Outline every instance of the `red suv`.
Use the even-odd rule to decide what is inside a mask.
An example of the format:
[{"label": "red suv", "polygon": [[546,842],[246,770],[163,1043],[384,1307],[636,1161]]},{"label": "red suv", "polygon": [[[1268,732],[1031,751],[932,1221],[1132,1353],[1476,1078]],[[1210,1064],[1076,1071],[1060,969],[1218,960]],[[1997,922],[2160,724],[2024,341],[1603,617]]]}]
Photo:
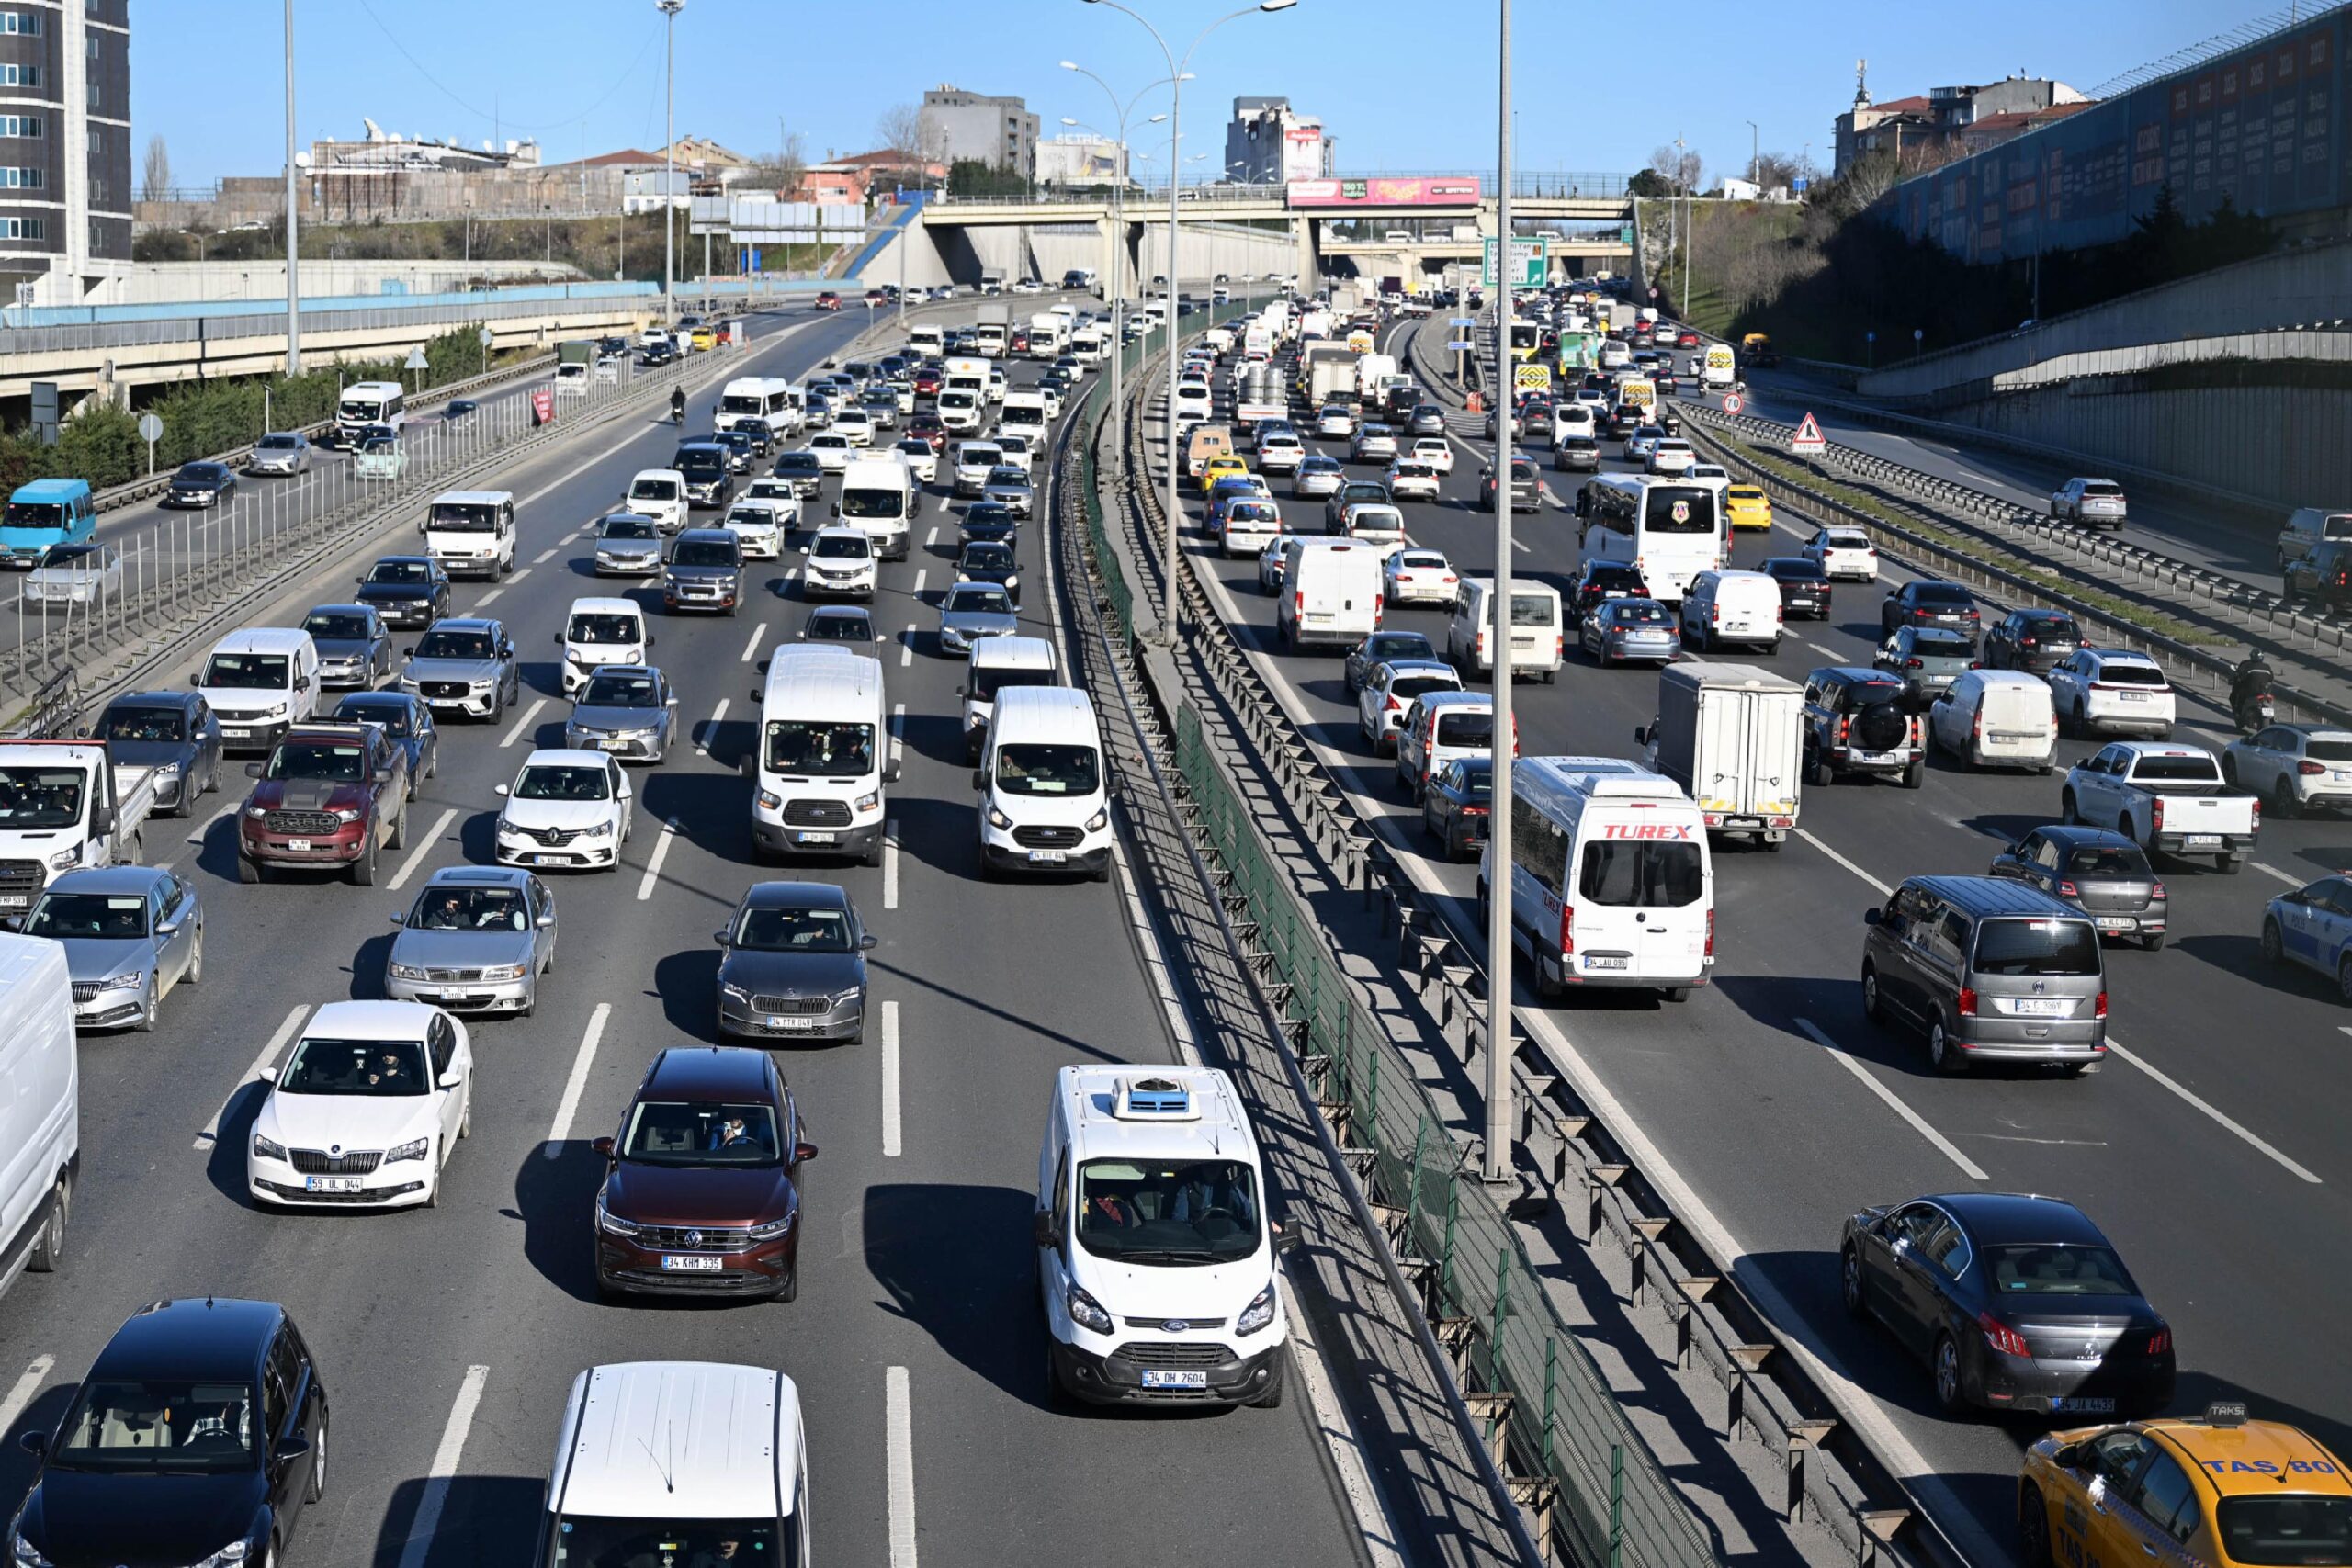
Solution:
[{"label": "red suv", "polygon": [[595,1205],[596,1280],[601,1296],[628,1292],[794,1299],[797,1293],[800,1167],[819,1153],[804,1141],[794,1098],[764,1051],[746,1047],[665,1049],[647,1071],[615,1137],[595,1139],[593,1148],[609,1163]]},{"label": "red suv", "polygon": [[818,292],[814,301],[814,309],[820,311],[839,311],[842,308],[842,301],[838,294],[831,289]]},{"label": "red suv", "polygon": [[354,884],[370,886],[376,879],[379,848],[398,852],[405,842],[408,755],[378,724],[308,722],[294,725],[277,740],[266,761],[247,764],[247,773],[256,780],[239,815],[238,873],[240,883],[259,883],[266,866],[345,866]]}]

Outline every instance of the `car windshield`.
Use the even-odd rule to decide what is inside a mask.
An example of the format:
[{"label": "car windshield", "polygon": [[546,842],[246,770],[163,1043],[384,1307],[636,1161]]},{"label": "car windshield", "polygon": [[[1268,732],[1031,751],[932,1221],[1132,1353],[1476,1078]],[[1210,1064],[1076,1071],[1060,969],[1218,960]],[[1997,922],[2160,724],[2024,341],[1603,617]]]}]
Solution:
[{"label": "car windshield", "polygon": [[622,1158],[647,1164],[679,1167],[728,1166],[769,1167],[780,1163],[781,1154],[774,1109],[766,1104],[705,1101],[682,1102],[645,1100],[632,1106],[619,1147]]},{"label": "car windshield", "polygon": [[1459,681],[1448,675],[1419,673],[1407,673],[1396,676],[1389,684],[1386,694],[1401,702],[1409,702],[1412,698],[1432,691],[1459,689]]},{"label": "car windshield", "polygon": [[302,443],[300,437],[290,434],[275,434],[265,435],[257,444],[257,449],[276,451],[299,449]]},{"label": "car windshield", "polygon": [[1084,1162],[1078,1168],[1076,1234],[1080,1246],[1097,1257],[1140,1264],[1205,1265],[1227,1262],[1252,1255],[1261,1246],[1261,1220],[1253,1168],[1234,1160],[1151,1161],[1098,1159]]},{"label": "car windshield", "polygon": [[500,509],[496,504],[487,503],[437,502],[432,504],[427,525],[434,532],[469,533],[491,533],[496,529]]},{"label": "car windshield", "polygon": [[991,701],[1001,690],[1021,686],[1045,686],[1056,683],[1055,672],[1048,669],[981,666],[972,671],[971,695],[978,701]]},{"label": "car windshield", "polygon": [[580,706],[639,708],[656,706],[660,701],[657,683],[653,677],[645,674],[605,672],[592,677],[580,698]]},{"label": "car windshield", "polygon": [[2144,880],[2152,878],[2152,870],[2141,851],[2117,846],[2098,846],[2074,850],[2066,859],[2067,875],[2089,879],[2135,878]]},{"label": "car windshield", "polygon": [[429,566],[424,562],[413,560],[379,560],[371,569],[368,580],[370,583],[408,584],[422,584],[430,581],[431,573]]},{"label": "car windshield", "polygon": [[1555,602],[1550,594],[1514,592],[1511,599],[1511,622],[1514,626],[1547,627],[1555,624]]},{"label": "car windshield", "polygon": [[1016,563],[1014,554],[1008,547],[999,544],[975,544],[966,548],[960,567],[967,570],[1002,570],[1012,569]]},{"label": "car windshield", "polygon": [[276,1086],[278,1093],[380,1097],[424,1096],[434,1087],[427,1073],[424,1043],[410,1040],[371,1041],[305,1037],[290,1055]]},{"label": "car windshield", "polygon": [[2345,1563],[2352,1561],[2352,1496],[2286,1493],[2222,1497],[2216,1507],[2216,1529],[2228,1561],[2252,1568],[2288,1568],[2291,1565]]},{"label": "car windshield", "polygon": [[592,613],[584,612],[572,615],[567,631],[567,640],[574,643],[596,645],[616,645],[634,644],[641,641],[641,623],[633,615],[613,613]]},{"label": "car windshield", "polygon": [[304,618],[302,628],[311,634],[314,639],[365,639],[372,635],[368,615],[354,612],[345,613],[313,613]]},{"label": "car windshield", "polygon": [[254,1388],[235,1381],[110,1380],[87,1381],[58,1431],[49,1465],[71,1471],[179,1472],[227,1472],[254,1470],[257,1464]]},{"label": "car windshield", "polygon": [[288,660],[286,655],[275,655],[216,652],[210,656],[198,684],[218,689],[283,690],[288,686]]},{"label": "car windshield", "polygon": [[522,892],[512,886],[429,886],[420,896],[405,924],[412,930],[474,931],[478,931],[520,932],[527,929],[529,921]]},{"label": "car windshield", "polygon": [[630,517],[607,519],[599,528],[599,537],[605,540],[634,540],[651,541],[659,538],[659,525],[650,519]]},{"label": "car windshield", "polygon": [[512,796],[519,799],[577,802],[598,801],[611,798],[611,779],[605,766],[591,764],[548,763],[525,767],[512,789]]},{"label": "car windshield", "polygon": [[670,564],[674,567],[710,567],[732,569],[741,565],[738,547],[731,539],[682,539],[673,548]]},{"label": "car windshield", "polygon": [[22,933],[28,936],[58,939],[87,938],[134,940],[147,936],[149,899],[141,894],[78,894],[51,892],[43,895],[26,919]]},{"label": "car windshield", "polygon": [[2085,1243],[2045,1243],[2024,1245],[1987,1245],[1981,1254],[1987,1276],[2000,1293],[2059,1295],[2137,1295],[2139,1291],[2118,1256],[2108,1247]]},{"label": "car windshield", "polygon": [[1787,558],[1775,558],[1763,563],[1762,570],[1778,579],[1795,581],[1816,582],[1824,580],[1825,574],[1818,564],[1809,560]]},{"label": "car windshield", "polygon": [[313,780],[342,783],[357,783],[364,777],[365,748],[356,742],[334,742],[290,739],[280,743],[270,754],[265,777],[275,780]]},{"label": "car windshield", "polygon": [[2096,930],[2085,919],[2007,918],[1984,920],[1980,924],[1973,968],[1980,974],[2002,976],[2056,976],[2096,977],[2102,973]]},{"label": "car windshield", "polygon": [[99,725],[98,738],[108,740],[143,742],[177,742],[186,739],[186,718],[180,709],[118,706],[107,710]]},{"label": "car windshield", "polygon": [[1696,902],[1703,896],[1703,865],[1700,845],[1690,841],[1613,841],[1589,842],[1584,849],[1578,888],[1581,898],[1600,906],[1622,908],[1681,908]]},{"label": "car windshield", "polygon": [[1080,744],[1010,744],[1000,748],[996,754],[995,784],[1005,794],[1026,795],[1086,796],[1101,788],[1100,761],[1095,747]]},{"label": "car windshield", "polygon": [[822,464],[813,451],[799,451],[784,454],[778,457],[774,469],[779,473],[797,471],[812,473],[821,471]]},{"label": "car windshield", "polygon": [[723,525],[732,528],[740,527],[753,530],[772,529],[778,526],[778,520],[774,509],[763,505],[741,505],[729,511]]},{"label": "car windshield", "polygon": [[803,626],[802,636],[810,639],[868,642],[876,639],[870,616],[859,611],[813,612]]},{"label": "car windshield", "polygon": [[1442,746],[1461,747],[1486,747],[1491,745],[1494,732],[1494,718],[1490,708],[1467,708],[1463,711],[1440,713],[1436,727],[1436,743]]},{"label": "car windshield", "polygon": [[2180,757],[2160,756],[2142,756],[2131,771],[2134,783],[2169,783],[2214,784],[2222,782],[2216,765],[2209,757],[2199,755]]},{"label": "car windshield", "polygon": [[496,658],[496,640],[494,635],[485,630],[461,630],[436,627],[425,633],[415,647],[415,657],[424,660],[485,660]]},{"label": "car windshield", "polygon": [[818,536],[812,542],[809,554],[816,558],[865,560],[870,558],[872,552],[868,539],[863,534],[828,533]]},{"label": "car windshield", "polygon": [[1928,659],[1968,659],[1973,651],[1973,643],[1966,637],[1948,634],[1934,636],[1917,636],[1911,641],[1911,651],[1917,656]]},{"label": "car windshield", "polygon": [[2339,763],[2352,762],[2352,740],[2310,739],[2305,741],[2304,756],[2312,761]]},{"label": "car windshield", "polygon": [[402,739],[411,734],[410,711],[404,700],[346,699],[337,708],[334,716],[339,721],[366,721],[380,726],[388,737]]},{"label": "car windshield", "polygon": [[1952,585],[1931,583],[1914,584],[1914,602],[1924,606],[1945,608],[1966,608],[1973,604],[1973,596],[1966,589]]},{"label": "car windshield", "polygon": [[949,615],[969,613],[1008,615],[1013,613],[1011,601],[1005,590],[993,584],[968,583],[958,585],[951,590],[944,604],[944,612]]},{"label": "car windshield", "polygon": [[846,953],[856,947],[847,909],[830,907],[792,908],[779,907],[751,907],[741,911],[730,938],[731,947],[747,951]]},{"label": "car windshield", "polygon": [[225,471],[220,465],[211,463],[189,463],[179,469],[175,477],[178,480],[209,483],[217,482],[224,477]]},{"label": "car windshield", "polygon": [[778,719],[767,723],[765,770],[775,773],[850,779],[862,778],[874,771],[874,727],[870,724]]},{"label": "car windshield", "polygon": [[723,447],[707,446],[698,449],[681,450],[673,457],[673,468],[692,479],[707,480],[722,477],[728,472],[729,455]]},{"label": "car windshield", "polygon": [[1662,604],[1651,600],[1618,601],[1609,606],[1606,613],[1619,625],[1663,626],[1672,624],[1674,618]]},{"label": "car windshield", "polygon": [[[774,1518],[737,1521],[696,1517],[677,1521],[639,1517],[602,1517],[565,1514],[556,1527],[550,1568],[639,1568],[658,1564],[743,1564],[747,1568],[764,1568],[798,1560],[780,1546],[779,1526]],[[783,1539],[797,1543],[797,1522],[786,1521]]]},{"label": "car windshield", "polygon": [[1867,536],[1860,533],[1833,532],[1825,536],[1820,542],[1824,547],[1837,549],[1871,550],[1872,547]]},{"label": "car windshield", "polygon": [[99,547],[93,544],[62,544],[50,547],[40,558],[41,567],[79,566],[99,554]]}]

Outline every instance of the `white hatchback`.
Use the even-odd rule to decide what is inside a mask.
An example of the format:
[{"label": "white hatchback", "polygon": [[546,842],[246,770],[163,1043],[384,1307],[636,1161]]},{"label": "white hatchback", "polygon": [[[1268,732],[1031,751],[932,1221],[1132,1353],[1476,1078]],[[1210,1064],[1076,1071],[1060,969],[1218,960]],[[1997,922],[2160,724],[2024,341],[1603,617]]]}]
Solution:
[{"label": "white hatchback", "polygon": [[1391,462],[1384,477],[1384,481],[1392,498],[1398,501],[1418,500],[1434,502],[1440,496],[1440,477],[1436,469],[1426,463],[1400,456]]},{"label": "white hatchback", "polygon": [[1442,552],[1420,547],[1408,547],[1392,552],[1384,564],[1385,603],[1391,605],[1432,604],[1451,607],[1457,594],[1459,578]]},{"label": "white hatchback", "polygon": [[1441,476],[1450,476],[1453,470],[1454,454],[1451,442],[1442,436],[1424,436],[1413,440],[1408,455],[1413,461],[1427,464]]},{"label": "white hatchback", "polygon": [[1817,563],[1829,580],[1875,582],[1878,576],[1878,558],[1869,536],[1859,529],[1824,525],[1799,549],[1802,556]]},{"label": "white hatchback", "polygon": [[269,1085],[246,1143],[247,1184],[252,1198],[266,1207],[328,1208],[437,1206],[440,1172],[456,1142],[469,1134],[471,1056],[465,1024],[436,1007],[407,1001],[337,1001],[316,1008]]}]

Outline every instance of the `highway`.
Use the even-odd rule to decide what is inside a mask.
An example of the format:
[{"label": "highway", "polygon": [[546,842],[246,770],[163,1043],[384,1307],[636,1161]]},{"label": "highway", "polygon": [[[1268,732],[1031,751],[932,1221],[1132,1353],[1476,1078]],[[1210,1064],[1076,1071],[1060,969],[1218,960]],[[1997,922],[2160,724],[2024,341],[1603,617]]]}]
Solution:
[{"label": "highway", "polygon": [[[1859,1207],[1951,1189],[2039,1190],[2076,1201],[2108,1231],[2177,1334],[2181,1371],[2176,1409],[2236,1397],[2344,1450],[2352,1435],[2352,1368],[2336,1355],[2340,1258],[2352,1253],[2352,1162],[2336,1111],[2352,1088],[2343,1003],[2319,977],[2264,968],[2256,949],[2264,900],[2346,863],[2352,839],[2341,821],[2266,819],[2254,862],[2238,877],[2167,862],[2174,933],[2165,950],[2109,949],[2114,1051],[2101,1072],[2075,1082],[2023,1070],[1934,1077],[1919,1038],[1876,1030],[1859,1005],[1862,912],[1905,874],[1978,872],[2028,827],[2057,818],[2059,776],[1964,773],[1939,753],[1921,791],[1847,780],[1804,792],[1803,830],[1781,854],[1723,844],[1715,856],[1718,949],[1713,982],[1680,1007],[1607,991],[1543,1009],[1521,988],[1521,1024],[1631,1141],[1677,1175],[1676,1208],[1784,1331],[1818,1358],[1871,1438],[1973,1562],[2001,1561],[2013,1536],[2013,1478],[2030,1427],[1936,1415],[1926,1368],[1843,1314],[1835,1268],[1839,1222]],[[1336,657],[1281,655],[1253,558],[1224,559],[1195,525],[1185,539],[1218,604],[1329,769],[1476,951],[1474,865],[1435,862],[1385,759],[1369,755]],[[1556,685],[1521,684],[1515,702],[1524,753],[1632,755],[1634,729],[1655,716],[1657,677],[1646,670],[1597,671],[1572,648]],[[1476,416],[1454,415],[1456,463],[1440,502],[1406,505],[1408,534],[1471,575],[1493,572],[1493,519],[1472,503],[1481,460]],[[1792,625],[1777,654],[1721,653],[1800,680],[1811,667],[1870,661],[1881,594],[1906,579],[1890,564],[1879,589],[1839,584],[1828,622]],[[1578,563],[1572,515],[1550,503],[1518,519],[1515,571],[1565,587]],[[1770,535],[1738,537],[1734,565],[1793,551],[1811,527],[1785,516]],[[2219,748],[2222,716],[2185,702],[2178,739]],[[1435,608],[1391,610],[1386,626],[1427,631],[1442,649],[1444,615]],[[1296,501],[1280,479],[1275,491],[1291,527],[1320,531],[1321,501]],[[2095,747],[2062,740],[2060,770]],[[1552,472],[1544,476],[1566,499],[1578,478]],[[1344,444],[1309,439],[1309,446],[1345,459]]]},{"label": "highway", "polygon": [[[83,1175],[62,1272],[21,1278],[0,1303],[0,1422],[13,1436],[54,1423],[83,1369],[129,1313],[157,1297],[212,1292],[281,1300],[317,1351],[334,1412],[327,1499],[308,1511],[295,1555],[304,1564],[447,1568],[526,1557],[567,1389],[580,1370],[605,1360],[703,1359],[777,1366],[797,1380],[806,1414],[819,1562],[1232,1562],[1281,1539],[1286,1563],[1356,1562],[1354,1521],[1337,1497],[1308,1400],[1200,1417],[1050,1410],[1028,1229],[1050,1075],[1070,1061],[1173,1059],[1120,883],[980,883],[956,692],[962,663],[940,658],[932,631],[956,534],[941,491],[926,502],[912,560],[886,568],[876,613],[905,773],[890,792],[897,845],[879,866],[752,867],[744,778],[762,661],[807,613],[783,563],[753,563],[753,600],[739,618],[668,618],[643,587],[690,743],[637,777],[639,819],[618,874],[552,874],[561,942],[534,1018],[472,1024],[478,1079],[471,1136],[452,1154],[438,1210],[316,1216],[259,1213],[243,1197],[244,1143],[271,1066],[316,1003],[377,996],[391,924],[435,867],[489,861],[496,795],[533,744],[559,744],[563,713],[548,639],[573,597],[625,591],[593,576],[583,528],[678,440],[664,410],[543,449],[497,480],[518,495],[523,568],[503,584],[461,584],[455,611],[505,619],[526,655],[524,707],[500,728],[445,725],[440,771],[414,801],[407,852],[387,858],[378,888],[293,874],[240,886],[226,795],[148,839],[153,855],[195,875],[207,911],[204,981],[168,997],[156,1032],[83,1039]],[[879,938],[865,1043],[779,1056],[821,1155],[808,1169],[798,1301],[786,1304],[598,1304],[590,1264],[597,1136],[610,1132],[656,1051],[715,1040],[713,929],[752,881],[797,874],[842,885]],[[764,358],[772,373],[801,378],[866,323],[847,313],[804,328]],[[341,598],[372,547],[329,565],[252,620],[287,626],[310,604]],[[32,1463],[13,1441],[0,1447],[0,1494],[22,1496]],[[1051,636],[1057,597],[1029,593],[1023,628]],[[696,394],[686,433],[705,427],[715,388]],[[1044,565],[1036,526],[1023,538],[1023,567]],[[761,320],[763,340],[800,321]]]}]

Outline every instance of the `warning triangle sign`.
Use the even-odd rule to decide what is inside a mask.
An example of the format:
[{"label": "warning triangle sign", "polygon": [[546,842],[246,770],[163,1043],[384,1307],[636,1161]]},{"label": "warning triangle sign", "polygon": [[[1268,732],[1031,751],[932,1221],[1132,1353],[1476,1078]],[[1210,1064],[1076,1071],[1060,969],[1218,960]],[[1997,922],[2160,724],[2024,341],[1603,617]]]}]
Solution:
[{"label": "warning triangle sign", "polygon": [[1826,450],[1826,442],[1814,414],[1809,411],[1804,414],[1801,423],[1790,440],[1790,447],[1792,452],[1804,453],[1818,453]]}]

